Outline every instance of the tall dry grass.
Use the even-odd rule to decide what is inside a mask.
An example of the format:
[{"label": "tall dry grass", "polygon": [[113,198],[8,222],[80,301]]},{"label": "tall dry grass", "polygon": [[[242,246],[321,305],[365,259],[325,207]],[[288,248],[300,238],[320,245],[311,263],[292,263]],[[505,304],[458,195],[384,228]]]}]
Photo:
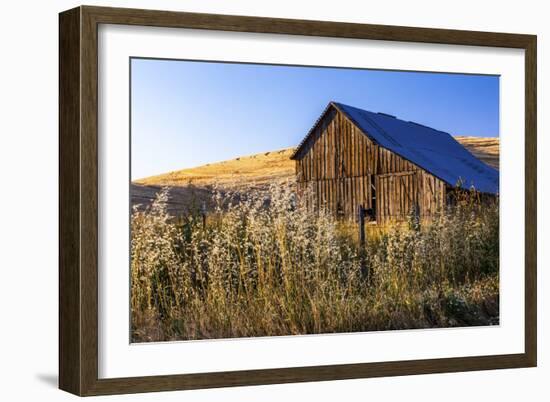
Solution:
[{"label": "tall dry grass", "polygon": [[131,221],[131,294],[132,338],[134,342],[215,338],[286,335],[494,324],[498,323],[498,202],[480,203],[474,195],[459,195],[455,206],[422,224],[412,219],[407,224],[395,224],[370,237],[365,248],[359,248],[352,233],[342,229],[342,224],[323,211],[311,212],[295,198],[290,186],[271,186],[267,192],[255,192],[234,202],[234,196],[214,194],[215,210],[209,216],[205,227],[198,212],[175,219],[166,214],[167,189],[160,192],[155,202],[145,210],[134,209]]}]

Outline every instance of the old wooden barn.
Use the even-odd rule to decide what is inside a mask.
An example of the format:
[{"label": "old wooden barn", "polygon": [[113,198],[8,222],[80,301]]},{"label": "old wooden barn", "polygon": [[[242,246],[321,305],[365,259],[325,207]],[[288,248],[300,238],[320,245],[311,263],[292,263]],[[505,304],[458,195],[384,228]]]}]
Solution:
[{"label": "old wooden barn", "polygon": [[481,193],[497,195],[499,188],[499,172],[477,159],[449,134],[414,122],[404,121],[387,114],[371,112],[331,101],[291,157],[296,161],[296,174],[298,194],[306,197],[307,204],[312,208],[326,208],[334,214],[349,219],[356,219],[361,208],[374,221],[381,225],[391,220],[404,220],[412,211],[422,217],[429,217],[451,200],[449,195],[457,185],[465,189],[474,188]]}]

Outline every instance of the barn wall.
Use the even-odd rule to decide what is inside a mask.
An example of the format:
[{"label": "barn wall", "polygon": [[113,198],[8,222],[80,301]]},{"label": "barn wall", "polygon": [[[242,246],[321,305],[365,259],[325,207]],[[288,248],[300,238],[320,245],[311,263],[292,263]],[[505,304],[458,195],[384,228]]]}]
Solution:
[{"label": "barn wall", "polygon": [[[380,147],[374,143],[343,115],[332,107],[317,125],[301,151],[296,157],[296,172],[298,193],[306,198],[307,205],[314,209],[326,208],[333,214],[350,219],[356,219],[359,204],[366,208],[376,208],[380,213],[378,218],[379,224],[409,214],[411,202],[419,203],[421,214],[427,214],[436,209],[434,199],[439,200],[441,189],[445,187],[441,181],[423,171],[413,164],[390,151]],[[404,198],[408,190],[417,191],[434,191],[429,195],[421,196],[414,194],[415,201]],[[390,179],[392,174],[400,173],[409,172],[401,178]],[[373,191],[382,198],[373,202]]]},{"label": "barn wall", "polygon": [[365,208],[372,208],[374,172],[378,170],[378,147],[343,116],[332,108],[318,125],[310,137],[296,163],[296,173],[299,193],[308,195],[307,204],[316,209],[325,207],[333,214],[355,220],[359,205]]},{"label": "barn wall", "polygon": [[371,208],[372,191],[371,180],[371,175],[337,179],[315,180],[297,183],[298,194],[305,198],[306,203],[309,208],[316,210],[325,208],[334,215],[351,219],[356,219],[358,208],[360,204],[365,208]]},{"label": "barn wall", "polygon": [[383,148],[377,147],[378,158],[379,160],[377,174],[383,174],[403,172],[420,170],[417,166],[388,150]]},{"label": "barn wall", "polygon": [[401,220],[408,216],[414,211],[421,218],[432,216],[446,204],[446,183],[421,169],[414,172],[390,173],[376,176],[377,200],[376,198],[377,220],[377,224],[386,224],[391,221]]}]

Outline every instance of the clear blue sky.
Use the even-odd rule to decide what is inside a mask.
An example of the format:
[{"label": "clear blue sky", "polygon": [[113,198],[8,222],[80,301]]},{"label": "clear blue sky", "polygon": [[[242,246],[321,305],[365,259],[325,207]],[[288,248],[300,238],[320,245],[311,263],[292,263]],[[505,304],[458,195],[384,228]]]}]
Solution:
[{"label": "clear blue sky", "polygon": [[132,179],[233,158],[239,156],[294,146],[301,141],[330,100],[377,112],[385,112],[405,120],[415,121],[456,135],[499,136],[499,78],[494,76],[304,67],[139,59],[131,59],[131,117]]}]

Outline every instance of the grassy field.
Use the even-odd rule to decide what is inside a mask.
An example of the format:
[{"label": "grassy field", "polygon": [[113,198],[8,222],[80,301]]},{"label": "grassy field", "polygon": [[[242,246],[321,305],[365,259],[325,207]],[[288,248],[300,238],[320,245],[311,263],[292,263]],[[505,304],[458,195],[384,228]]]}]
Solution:
[{"label": "grassy field", "polygon": [[369,233],[367,245],[360,248],[348,226],[321,212],[313,213],[295,199],[292,187],[278,184],[252,192],[238,203],[229,203],[221,192],[212,197],[215,207],[205,225],[199,215],[193,212],[175,219],[167,213],[168,192],[162,191],[147,209],[134,209],[131,221],[131,285],[132,341],[137,342],[266,336],[486,325],[499,324],[499,278],[498,203],[480,204],[475,196],[463,197],[452,210],[445,211],[430,222],[418,223],[414,219]]}]

